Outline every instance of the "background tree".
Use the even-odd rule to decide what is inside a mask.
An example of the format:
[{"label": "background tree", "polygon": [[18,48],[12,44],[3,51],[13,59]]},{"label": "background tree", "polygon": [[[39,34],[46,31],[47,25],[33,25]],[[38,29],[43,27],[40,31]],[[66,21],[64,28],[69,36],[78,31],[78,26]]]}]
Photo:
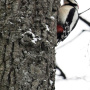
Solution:
[{"label": "background tree", "polygon": [[54,90],[55,74],[55,50],[54,50],[56,43],[56,22],[57,24],[56,15],[57,9],[59,5],[60,0],[0,0],[0,90]]}]

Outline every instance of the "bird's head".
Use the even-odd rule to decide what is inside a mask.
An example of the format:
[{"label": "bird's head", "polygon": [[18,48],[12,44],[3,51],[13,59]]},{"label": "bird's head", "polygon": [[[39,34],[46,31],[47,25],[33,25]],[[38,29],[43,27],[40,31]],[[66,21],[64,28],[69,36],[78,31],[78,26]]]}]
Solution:
[{"label": "bird's head", "polygon": [[78,10],[79,8],[78,4],[76,0],[64,0],[64,4],[72,5],[73,6]]}]

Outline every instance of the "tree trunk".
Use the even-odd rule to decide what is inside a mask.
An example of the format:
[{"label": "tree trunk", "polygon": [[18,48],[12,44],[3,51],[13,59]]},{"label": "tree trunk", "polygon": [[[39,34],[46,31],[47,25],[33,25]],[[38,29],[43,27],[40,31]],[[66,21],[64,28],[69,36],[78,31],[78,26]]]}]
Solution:
[{"label": "tree trunk", "polygon": [[54,90],[55,74],[55,50],[54,50],[56,43],[56,22],[57,24],[56,15],[57,9],[59,5],[59,0],[0,0],[0,90]]}]

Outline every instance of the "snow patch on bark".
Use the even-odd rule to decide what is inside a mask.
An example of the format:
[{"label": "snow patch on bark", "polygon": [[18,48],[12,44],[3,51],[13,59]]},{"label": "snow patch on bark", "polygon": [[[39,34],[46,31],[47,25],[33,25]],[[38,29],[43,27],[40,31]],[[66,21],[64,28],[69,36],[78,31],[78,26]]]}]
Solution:
[{"label": "snow patch on bark", "polygon": [[39,40],[41,40],[41,38],[37,36],[35,36],[35,35],[30,28],[28,31],[27,31],[23,34],[21,35],[23,36],[27,34],[31,35],[32,37],[32,38],[31,42],[35,44],[37,44],[35,43]]},{"label": "snow patch on bark", "polygon": [[49,31],[50,30],[47,24],[46,26],[46,30]]},{"label": "snow patch on bark", "polygon": [[53,81],[51,79],[50,82],[51,86],[53,83]]},{"label": "snow patch on bark", "polygon": [[55,17],[53,16],[49,17],[53,20],[55,20]]}]

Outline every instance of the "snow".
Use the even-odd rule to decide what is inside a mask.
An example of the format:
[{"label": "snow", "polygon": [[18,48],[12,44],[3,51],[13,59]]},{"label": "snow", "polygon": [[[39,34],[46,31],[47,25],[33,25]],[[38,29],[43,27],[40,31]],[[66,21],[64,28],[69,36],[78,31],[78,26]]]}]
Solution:
[{"label": "snow", "polygon": [[53,83],[53,81],[51,79],[50,82],[51,86]]},{"label": "snow", "polygon": [[56,85],[56,86],[55,90],[90,90],[90,82],[88,82],[82,79],[76,79],[78,80],[74,79],[70,79],[72,80],[61,80],[57,81],[55,85]]},{"label": "snow", "polygon": [[[88,26],[80,20],[79,21],[76,27],[75,28],[67,38],[68,39],[66,39],[62,42],[60,42],[56,48],[56,62],[57,64],[62,70],[65,74],[67,78],[65,81],[62,77],[61,77],[57,75],[61,72],[56,71],[56,75],[55,80],[56,78],[55,86],[55,90],[90,90],[90,27]],[[79,4],[79,13],[81,13],[82,12],[90,7],[89,2],[90,2],[89,0],[85,1],[77,0],[77,1]],[[90,18],[87,17],[90,15],[90,10],[80,15],[83,17],[87,20],[90,21]],[[82,30],[87,30],[82,33],[81,34]],[[83,9],[83,5],[87,5],[84,7]]]},{"label": "snow", "polygon": [[53,16],[49,17],[53,20],[55,20],[55,17]]},{"label": "snow", "polygon": [[47,24],[46,26],[46,30],[49,31],[49,28]]},{"label": "snow", "polygon": [[15,24],[14,23],[10,21],[9,23],[11,24]]},{"label": "snow", "polygon": [[44,81],[46,81],[45,79]]},{"label": "snow", "polygon": [[[23,35],[22,33],[23,38],[25,34],[31,34],[33,38],[32,38],[31,42],[32,40],[32,43],[37,44],[35,43],[39,40],[41,40],[41,38],[36,36],[35,35],[30,28],[28,31],[26,31]],[[47,29],[48,29],[48,28],[47,27]]]},{"label": "snow", "polygon": [[24,33],[24,34],[28,33],[32,35],[32,37],[35,37],[35,35],[33,34],[31,29],[29,29],[29,30]]}]

